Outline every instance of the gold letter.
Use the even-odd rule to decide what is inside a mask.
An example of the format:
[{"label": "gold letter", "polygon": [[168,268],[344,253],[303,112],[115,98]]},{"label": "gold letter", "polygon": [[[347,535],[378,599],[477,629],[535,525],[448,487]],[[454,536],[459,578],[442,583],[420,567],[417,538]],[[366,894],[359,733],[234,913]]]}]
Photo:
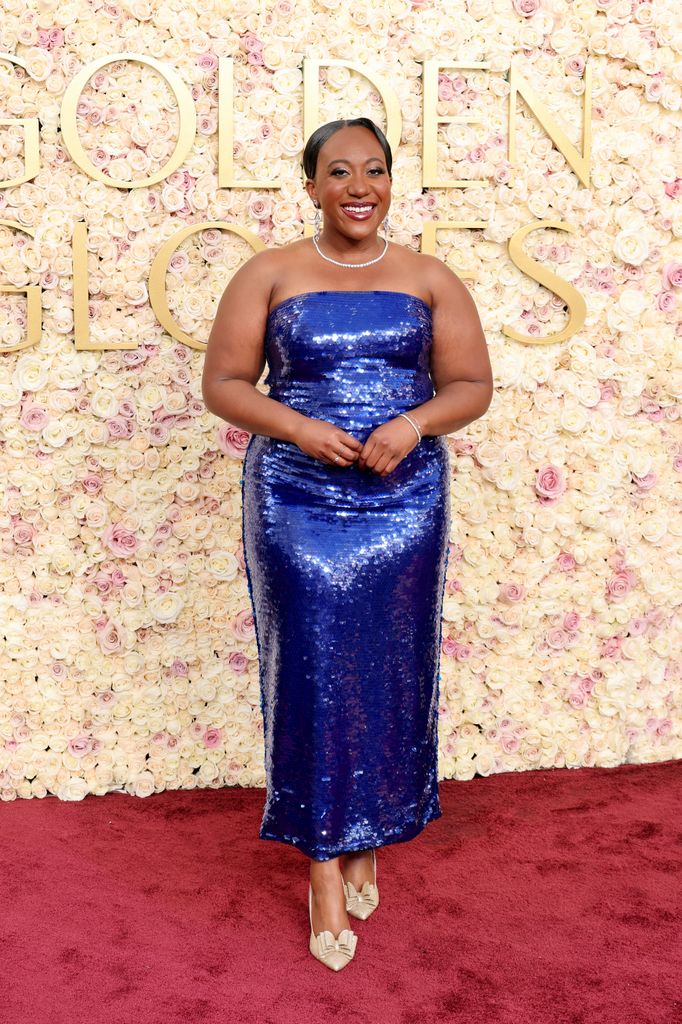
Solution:
[{"label": "gold letter", "polygon": [[90,339],[88,304],[89,306],[87,254],[87,228],[85,222],[75,222],[72,241],[73,263],[73,295],[75,348],[82,351],[127,350],[136,349],[139,343],[137,338],[119,343],[108,342],[104,344]]},{"label": "gold letter", "polygon": [[[40,340],[42,325],[41,286],[28,286],[21,288],[8,285],[0,285],[0,292],[15,294],[25,293],[27,298],[27,329],[25,341],[13,346],[4,347],[0,350],[4,353],[18,351],[35,346]],[[14,228],[34,238],[36,233],[27,227],[11,221],[0,220],[0,226]]]},{"label": "gold letter", "polygon": [[531,278],[557,294],[566,302],[569,310],[569,320],[562,330],[548,337],[540,338],[521,334],[505,324],[501,329],[506,336],[518,341],[537,345],[563,341],[574,335],[583,327],[586,317],[586,304],[582,296],[573,286],[533,260],[523,251],[522,242],[527,234],[539,228],[551,228],[573,232],[577,229],[565,222],[541,221],[520,227],[511,237],[508,242],[509,255],[515,266]]},{"label": "gold letter", "polygon": [[[37,118],[20,118],[12,119],[0,118],[0,125],[8,126],[14,124],[21,125],[23,130],[24,154],[24,174],[18,177],[0,182],[0,188],[5,188],[15,186],[31,179],[36,176],[40,169],[39,146],[39,128]],[[27,70],[27,62],[19,57],[6,54],[0,54],[0,60],[4,60],[22,67]]]},{"label": "gold letter", "polygon": [[468,69],[488,69],[491,65],[487,62],[466,64],[462,63],[454,63],[440,64],[438,59],[433,58],[423,61],[423,186],[445,188],[479,186],[490,184],[486,179],[458,180],[441,181],[438,176],[437,163],[438,127],[439,123],[482,123],[480,118],[470,115],[437,115],[438,93],[438,74],[441,67]]},{"label": "gold letter", "polygon": [[207,344],[198,342],[179,328],[173,319],[167,303],[165,284],[165,277],[168,264],[177,247],[190,235],[211,228],[221,228],[232,232],[247,241],[256,252],[266,248],[259,238],[249,230],[228,222],[217,221],[194,224],[181,229],[164,242],[153,261],[149,278],[149,293],[151,305],[160,324],[171,337],[199,351],[205,351]]},{"label": "gold letter", "polygon": [[583,155],[579,153],[538,95],[512,64],[509,74],[510,93],[509,120],[509,161],[514,166],[516,157],[516,131],[515,126],[516,116],[516,96],[518,92],[522,95],[532,112],[565,158],[580,180],[586,187],[590,187],[590,176],[592,85],[591,65],[587,63],[585,67],[585,87],[583,97],[583,118],[582,139]]},{"label": "gold letter", "polygon": [[[489,224],[485,221],[429,221],[423,221],[421,251],[432,256],[436,256],[436,231],[444,229],[485,229]],[[456,272],[460,278],[475,281],[479,275],[473,271],[462,271],[458,268]]]},{"label": "gold letter", "polygon": [[[62,135],[66,147],[75,163],[89,176],[113,187],[128,189],[150,186],[159,182],[176,170],[182,163],[192,146],[196,131],[196,113],[191,95],[187,87],[177,74],[155,58],[133,53],[117,53],[98,58],[82,69],[70,82],[64,94],[61,111]],[[76,119],[77,107],[81,93],[91,76],[103,66],[121,60],[131,60],[151,66],[162,75],[173,92],[177,101],[180,124],[179,136],[174,150],[166,164],[148,177],[135,182],[114,179],[95,167],[89,159],[78,137]]]},{"label": "gold letter", "polygon": [[277,181],[259,182],[234,180],[234,118],[233,113],[234,91],[233,57],[219,56],[218,72],[218,187],[241,188],[281,188],[281,182]]},{"label": "gold letter", "polygon": [[[385,133],[394,157],[400,142],[402,127],[402,119],[400,107],[396,94],[382,79],[373,72],[369,72],[365,65],[341,60],[322,60],[304,57],[303,64],[304,90],[304,145],[318,125],[319,119],[319,104],[318,100],[319,84],[319,70],[321,66],[330,67],[343,67],[360,74],[374,85],[381,97],[385,106],[387,127]],[[313,233],[312,225],[305,224],[304,237],[310,237]]]}]

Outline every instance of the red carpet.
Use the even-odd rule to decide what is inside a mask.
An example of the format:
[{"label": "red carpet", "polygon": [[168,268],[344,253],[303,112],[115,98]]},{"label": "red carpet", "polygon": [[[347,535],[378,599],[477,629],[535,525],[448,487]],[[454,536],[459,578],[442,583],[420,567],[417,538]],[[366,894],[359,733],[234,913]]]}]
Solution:
[{"label": "red carpet", "polygon": [[510,773],[439,785],[444,815],[413,841],[380,848],[377,859],[381,906],[367,922],[353,921],[359,938],[355,960],[339,973],[331,972],[308,953],[307,859],[293,848],[257,837],[265,791],[238,788],[166,792],[144,799],[117,793],[73,803],[33,799],[0,805],[2,832],[2,986],[0,1013],[1,1024],[243,1024],[370,1024],[680,1024],[682,1016],[682,760],[658,764]]}]

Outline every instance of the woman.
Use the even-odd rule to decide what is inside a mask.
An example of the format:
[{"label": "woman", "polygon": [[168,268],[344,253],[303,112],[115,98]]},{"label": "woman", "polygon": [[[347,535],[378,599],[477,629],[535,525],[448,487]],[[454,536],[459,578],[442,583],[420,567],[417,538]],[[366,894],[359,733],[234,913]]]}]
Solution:
[{"label": "woman", "polygon": [[[316,209],[316,237],[257,253],[233,275],[220,301],[207,348],[202,386],[205,403],[214,414],[252,433],[244,458],[242,492],[244,557],[258,643],[267,789],[260,837],[292,844],[310,857],[310,952],[335,971],[353,959],[357,938],[347,915],[364,920],[378,905],[375,848],[411,839],[440,814],[437,785],[438,700],[441,616],[450,520],[450,477],[446,436],[483,415],[492,400],[492,374],[479,317],[467,288],[440,260],[387,241],[376,233],[390,207],[392,154],[384,134],[369,118],[356,118],[325,123],[310,136],[303,155],[307,191]],[[269,396],[256,390],[267,358]]]}]

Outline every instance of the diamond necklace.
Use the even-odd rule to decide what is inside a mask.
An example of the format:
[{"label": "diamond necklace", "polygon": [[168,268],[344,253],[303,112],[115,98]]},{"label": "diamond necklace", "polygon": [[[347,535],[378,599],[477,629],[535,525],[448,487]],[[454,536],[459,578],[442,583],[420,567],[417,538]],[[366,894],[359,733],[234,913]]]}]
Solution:
[{"label": "diamond necklace", "polygon": [[338,266],[348,268],[363,268],[374,264],[383,258],[386,253],[388,246],[388,241],[386,237],[384,240],[384,248],[379,256],[369,261],[361,263],[345,263],[334,259],[325,255],[320,249],[317,240],[318,235],[313,235],[313,242],[318,253],[322,258]]}]

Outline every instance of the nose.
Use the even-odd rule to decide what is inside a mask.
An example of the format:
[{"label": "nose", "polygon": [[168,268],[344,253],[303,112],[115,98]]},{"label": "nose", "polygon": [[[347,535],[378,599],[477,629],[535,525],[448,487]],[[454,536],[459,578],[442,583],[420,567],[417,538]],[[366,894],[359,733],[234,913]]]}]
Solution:
[{"label": "nose", "polygon": [[351,177],[347,189],[349,193],[355,196],[363,196],[369,194],[370,188],[362,174],[356,174]]}]

